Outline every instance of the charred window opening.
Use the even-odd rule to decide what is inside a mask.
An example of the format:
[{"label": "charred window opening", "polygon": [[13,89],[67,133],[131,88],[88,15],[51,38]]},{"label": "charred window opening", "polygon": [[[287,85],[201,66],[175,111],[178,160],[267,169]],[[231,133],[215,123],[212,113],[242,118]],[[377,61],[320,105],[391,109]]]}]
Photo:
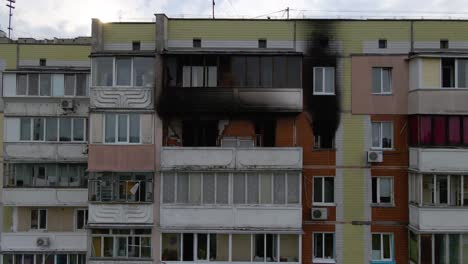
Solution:
[{"label": "charred window opening", "polygon": [[257,121],[255,125],[256,142],[256,146],[261,147],[273,147],[275,146],[276,136],[276,120],[264,120],[260,121]]},{"label": "charred window opening", "polygon": [[378,44],[380,49],[386,49],[387,47],[387,40],[385,39],[379,39]]},{"label": "charred window opening", "polygon": [[447,88],[454,87],[455,87],[455,59],[451,58],[442,58],[442,86]]},{"label": "charred window opening", "polygon": [[328,48],[329,46],[329,39],[325,37],[324,37],[320,39],[319,40],[319,47],[322,48]]},{"label": "charred window opening", "polygon": [[201,41],[202,40],[198,38],[194,38],[193,41],[193,48],[201,48],[202,44]]},{"label": "charred window opening", "polygon": [[183,56],[171,56],[166,59],[167,79],[167,85],[174,87],[257,87],[274,88],[301,88],[302,57],[298,56],[285,55],[263,56],[251,55],[247,56],[233,55],[185,55]]},{"label": "charred window opening", "polygon": [[218,121],[204,120],[195,121],[189,120],[191,121],[183,121],[183,146],[198,147],[203,147],[201,146],[208,147],[217,146],[218,132]]},{"label": "charred window opening", "polygon": [[449,41],[445,39],[441,39],[440,42],[440,49],[448,49],[449,47]]},{"label": "charred window opening", "polygon": [[45,58],[41,58],[39,62],[39,65],[42,66],[46,66],[46,59]]},{"label": "charred window opening", "polygon": [[263,49],[267,48],[267,40],[265,39],[259,39],[258,42],[258,48],[262,48]]},{"label": "charred window opening", "polygon": [[313,148],[316,149],[334,149],[334,136],[329,134],[324,133],[322,134],[314,134],[314,144]]},{"label": "charred window opening", "polygon": [[139,51],[141,48],[141,42],[139,41],[133,41],[132,44],[132,50],[135,51]]}]

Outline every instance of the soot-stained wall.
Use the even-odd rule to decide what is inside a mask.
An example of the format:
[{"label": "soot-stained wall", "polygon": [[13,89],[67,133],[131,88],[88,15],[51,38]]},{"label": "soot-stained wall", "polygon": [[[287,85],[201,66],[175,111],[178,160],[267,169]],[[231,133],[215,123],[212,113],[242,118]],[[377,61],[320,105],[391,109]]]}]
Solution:
[{"label": "soot-stained wall", "polygon": [[[338,53],[331,48],[330,44],[334,38],[335,34],[335,26],[333,22],[320,22],[310,25],[314,27],[313,33],[309,36],[308,43],[303,60],[303,84],[305,104],[304,105],[305,110],[311,115],[314,134],[325,135],[330,135],[334,136],[338,127],[340,118],[340,98],[341,88],[337,79],[337,72]],[[313,86],[314,82],[313,77],[313,67],[335,67],[335,95],[315,95]]]}]

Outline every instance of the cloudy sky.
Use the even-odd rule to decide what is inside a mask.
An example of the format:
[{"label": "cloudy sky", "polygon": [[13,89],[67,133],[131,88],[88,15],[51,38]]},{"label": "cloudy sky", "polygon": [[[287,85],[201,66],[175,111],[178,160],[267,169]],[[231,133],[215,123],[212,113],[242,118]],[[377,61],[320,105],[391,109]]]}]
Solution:
[{"label": "cloudy sky", "polygon": [[[211,13],[211,0],[16,0],[13,19],[14,38],[21,37],[49,38],[56,37],[73,37],[79,35],[90,35],[91,18],[98,18],[106,22],[115,21],[152,21],[155,13],[164,13],[174,17],[208,17]],[[468,6],[465,0],[386,0],[382,1],[368,0],[216,0],[216,9],[215,13],[217,17],[235,17],[252,18],[268,14],[273,18],[285,17],[284,12],[276,12],[287,7],[291,8],[290,17],[295,18],[312,17],[348,17],[352,18],[369,17],[387,17],[394,18],[411,17],[438,18],[463,18],[468,19]],[[8,8],[4,5],[7,0],[1,0],[0,11],[0,29],[6,31],[8,23]]]}]

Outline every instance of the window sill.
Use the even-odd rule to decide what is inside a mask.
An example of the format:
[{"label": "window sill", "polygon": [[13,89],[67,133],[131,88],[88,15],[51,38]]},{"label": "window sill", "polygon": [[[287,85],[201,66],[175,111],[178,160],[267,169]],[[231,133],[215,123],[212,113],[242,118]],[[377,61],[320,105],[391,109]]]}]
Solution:
[{"label": "window sill", "polygon": [[313,96],[334,96],[337,94],[333,93],[315,93],[314,91]]},{"label": "window sill", "polygon": [[336,204],[334,203],[312,203],[312,206],[323,207],[336,207]]},{"label": "window sill", "polygon": [[312,151],[320,152],[329,151],[336,151],[336,148],[313,148]]},{"label": "window sill", "polygon": [[371,203],[371,207],[380,208],[394,208],[396,207],[395,204],[387,204]]},{"label": "window sill", "polygon": [[322,259],[314,258],[313,261],[314,264],[324,264],[335,263],[337,262],[333,259]]},{"label": "window sill", "polygon": [[385,148],[371,147],[370,150],[375,151],[382,151],[386,152],[391,151],[396,151],[396,149],[394,148]]},{"label": "window sill", "polygon": [[395,94],[391,93],[372,93],[373,96],[392,96]]}]

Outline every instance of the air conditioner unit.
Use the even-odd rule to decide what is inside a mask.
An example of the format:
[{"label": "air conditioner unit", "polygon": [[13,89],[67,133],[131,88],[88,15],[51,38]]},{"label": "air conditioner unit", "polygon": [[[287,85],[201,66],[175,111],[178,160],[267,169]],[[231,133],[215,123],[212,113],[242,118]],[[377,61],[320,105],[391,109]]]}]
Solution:
[{"label": "air conditioner unit", "polygon": [[328,216],[328,213],[327,208],[312,208],[311,211],[311,219],[314,220],[327,220]]},{"label": "air conditioner unit", "polygon": [[38,237],[36,241],[36,245],[39,247],[48,247],[49,245],[49,238],[45,237]]},{"label": "air conditioner unit", "polygon": [[74,107],[74,101],[72,100],[62,100],[60,104],[61,108],[65,110],[72,110]]},{"label": "air conditioner unit", "polygon": [[382,151],[378,151],[372,150],[367,152],[367,161],[370,163],[379,163],[383,161],[383,155]]}]

